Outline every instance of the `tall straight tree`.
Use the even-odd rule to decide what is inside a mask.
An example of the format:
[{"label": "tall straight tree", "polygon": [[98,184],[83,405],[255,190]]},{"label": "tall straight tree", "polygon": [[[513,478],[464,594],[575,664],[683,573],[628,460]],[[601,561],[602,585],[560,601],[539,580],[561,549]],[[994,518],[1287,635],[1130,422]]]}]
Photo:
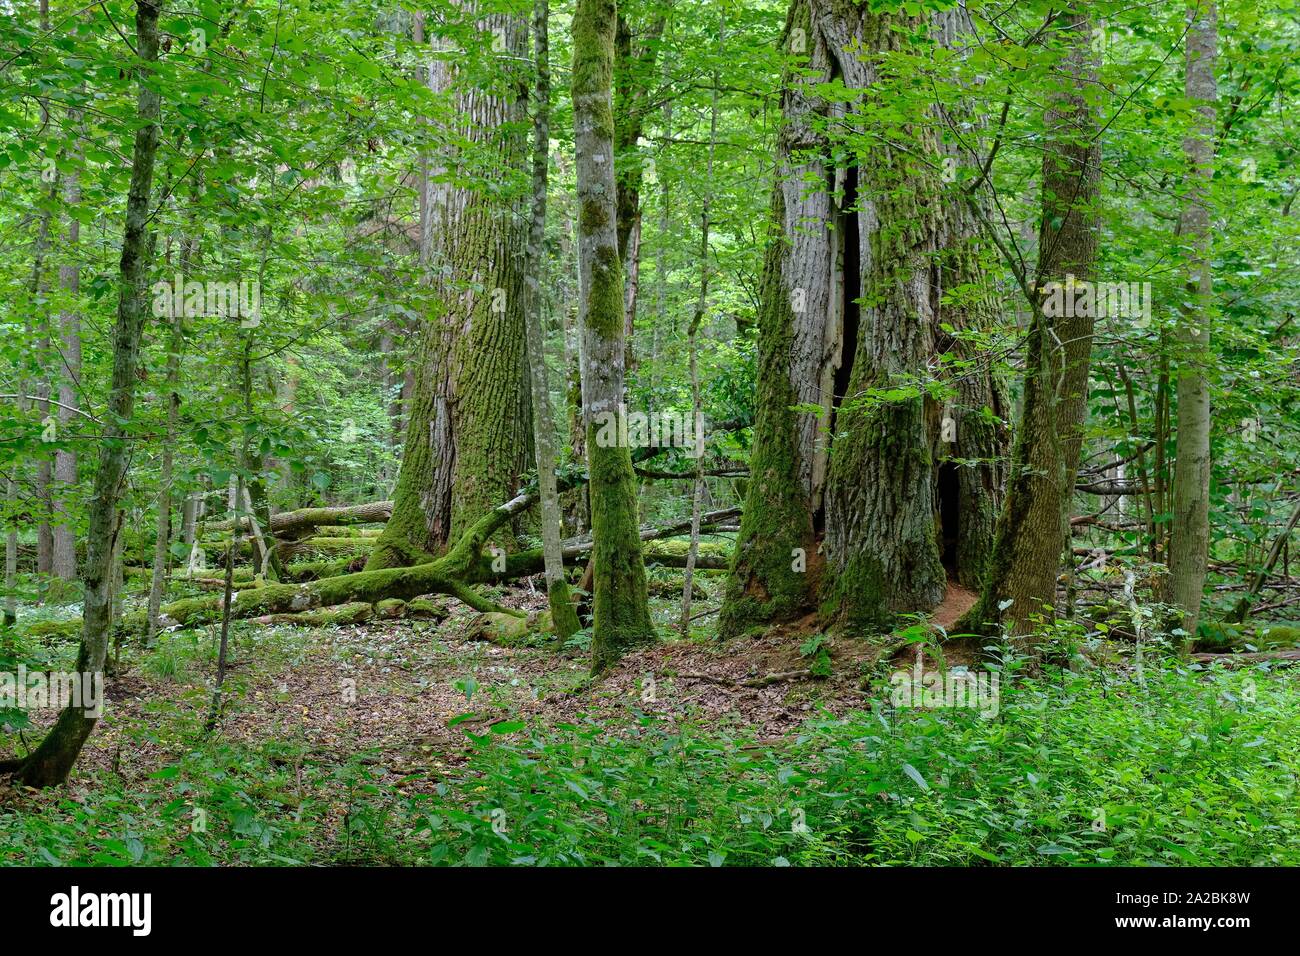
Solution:
[{"label": "tall straight tree", "polygon": [[[160,93],[149,73],[158,59],[160,0],[139,0],[136,7],[137,115],[125,226],[119,267],[117,316],[113,337],[113,370],[90,509],[85,568],[83,629],[76,671],[84,676],[104,673],[113,612],[113,559],[121,528],[118,516],[130,452],[127,433],[133,416],[140,343],[150,309],[146,291],[152,244],[148,235],[150,200],[159,135]],[[15,768],[22,783],[37,788],[64,782],[97,720],[77,701],[65,708],[41,744]]]},{"label": "tall straight tree", "polygon": [[838,322],[835,283],[837,249],[831,229],[804,225],[834,222],[834,199],[827,190],[808,187],[808,183],[826,180],[829,145],[821,127],[828,107],[815,96],[817,84],[829,81],[837,69],[834,51],[818,31],[809,32],[815,20],[808,0],[792,0],[783,37],[783,50],[793,59],[782,86],[782,122],[776,143],[776,163],[758,314],[758,367],[751,477],[719,625],[720,635],[731,638],[752,627],[793,619],[815,606],[820,560],[815,516],[820,515],[826,468],[826,442],[819,425],[830,414],[834,375],[827,375],[825,357],[835,338]]},{"label": "tall straight tree", "polygon": [[536,77],[533,110],[532,205],[526,273],[526,328],[534,426],[534,442],[538,474],[544,562],[548,597],[555,632],[563,641],[579,630],[579,623],[564,573],[561,539],[562,518],[555,474],[554,425],[550,400],[542,317],[544,299],[541,282],[544,266],[544,237],[546,220],[549,149],[550,83],[548,29],[549,0],[535,0],[533,26]]},{"label": "tall straight tree", "polygon": [[[422,247],[427,246],[429,276],[440,310],[424,322],[416,360],[416,374],[393,513],[368,562],[368,569],[405,566],[439,555],[475,521],[512,496],[531,457],[525,360],[524,256],[529,220],[515,201],[504,201],[496,191],[468,186],[446,169],[433,169],[425,190]],[[431,56],[428,80],[433,92],[451,99],[456,115],[449,138],[471,144],[466,165],[490,161],[490,169],[523,170],[528,152],[522,124],[526,85],[520,84],[518,64],[526,60],[527,23],[515,14],[481,13],[478,0],[459,0],[457,5],[467,22],[477,25],[486,47],[498,52],[492,77],[466,75],[477,63],[451,49],[436,33],[423,55]]]},{"label": "tall straight tree", "polygon": [[959,630],[986,630],[1005,624],[1014,635],[1031,634],[1035,617],[1053,614],[1062,555],[1069,541],[1069,512],[1085,422],[1095,309],[1084,303],[1092,298],[1088,286],[1095,277],[1099,225],[1098,203],[1101,159],[1096,70],[1090,17],[1078,6],[1058,15],[1061,56],[1047,117],[1048,132],[1042,163],[1042,195],[1035,291],[1031,289],[1031,322],[1027,338],[1024,395],[1006,494],[980,599],[958,625]]},{"label": "tall straight tree", "polygon": [[[66,301],[59,318],[62,346],[61,373],[59,377],[59,405],[56,415],[60,433],[64,433],[78,410],[82,364],[81,321],[77,300],[80,294],[80,267],[78,261],[80,238],[80,223],[74,214],[81,201],[80,171],[74,167],[64,178],[64,203],[69,212],[66,218],[65,249],[59,270],[60,282]],[[61,580],[74,581],[77,575],[76,535],[67,497],[77,482],[77,458],[75,449],[61,448],[54,454],[52,504],[56,520],[53,529],[53,574]],[[82,111],[69,109],[69,125],[78,129],[82,123]],[[74,165],[80,158],[80,149],[73,154]]]},{"label": "tall straight tree", "polygon": [[632,349],[640,271],[641,227],[641,193],[645,167],[639,145],[647,113],[651,106],[651,83],[655,78],[659,41],[665,29],[666,17],[656,12],[638,36],[626,8],[619,11],[615,42],[615,155],[617,159],[617,230],[620,256],[623,263],[625,282],[625,333],[627,340],[629,370],[635,363],[635,355]]},{"label": "tall straight tree", "polygon": [[1185,139],[1184,150],[1189,173],[1180,231],[1189,249],[1188,293],[1177,332],[1180,349],[1177,379],[1177,452],[1173,480],[1173,511],[1169,544],[1169,602],[1183,611],[1181,626],[1190,637],[1195,637],[1208,562],[1211,408],[1206,368],[1210,338],[1212,294],[1209,196],[1214,170],[1217,89],[1216,70],[1218,40],[1217,11],[1214,0],[1194,0],[1189,7],[1184,93],[1196,107],[1196,124]]},{"label": "tall straight tree", "polygon": [[614,0],[577,0],[572,26],[573,40],[572,92],[579,213],[579,322],[583,333],[582,390],[590,481],[589,489],[593,538],[593,669],[598,672],[613,664],[629,648],[655,639],[648,608],[645,570],[641,549],[635,481],[629,448],[622,442],[597,441],[598,425],[608,417],[621,415],[625,371],[624,294],[616,228],[616,195],[613,156],[614,126],[612,88],[616,10]]},{"label": "tall straight tree", "polygon": [[[35,269],[33,279],[33,291],[38,337],[38,351],[44,368],[35,381],[34,402],[39,416],[44,423],[50,419],[54,372],[51,365],[51,318],[49,304],[49,282],[44,258],[50,252],[53,224],[52,210],[59,192],[59,183],[57,174],[49,187],[48,200],[39,213],[38,236],[35,249]],[[37,464],[35,492],[41,519],[37,529],[37,572],[42,575],[49,575],[53,569],[54,535],[52,520],[52,502],[50,489],[53,473],[51,460],[43,455]],[[50,31],[49,0],[39,0],[39,19],[42,32]],[[50,121],[49,103],[42,99],[41,106],[43,125]]]}]

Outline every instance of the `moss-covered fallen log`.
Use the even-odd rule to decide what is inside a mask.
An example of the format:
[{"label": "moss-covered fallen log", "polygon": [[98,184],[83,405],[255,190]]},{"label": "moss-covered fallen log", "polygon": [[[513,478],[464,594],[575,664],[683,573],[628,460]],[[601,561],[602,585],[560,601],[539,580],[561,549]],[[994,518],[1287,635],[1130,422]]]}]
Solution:
[{"label": "moss-covered fallen log", "polygon": [[[363,569],[365,561],[364,553],[352,556],[295,562],[284,567],[281,580],[287,583],[300,583],[359,571]],[[224,590],[224,576],[197,575],[193,577],[180,577],[179,580],[203,590]],[[236,588],[256,586],[251,568],[235,567],[233,574],[233,582]]]},{"label": "moss-covered fallen log", "polygon": [[[657,528],[643,528],[640,533],[641,540],[646,543],[643,553],[645,560],[670,567],[684,567],[687,544],[662,540],[680,535],[689,531],[691,522],[687,521]],[[542,569],[542,549],[532,549],[506,557],[506,570],[500,578],[517,578],[540,573]],[[566,565],[585,562],[591,553],[592,543],[589,537],[570,539],[563,543],[563,557]],[[708,553],[709,557],[702,563],[697,561],[697,567],[719,570],[729,568],[730,550],[711,541],[707,547],[701,543],[701,553]],[[709,531],[721,523],[736,518],[740,513],[740,508],[728,508],[701,515],[700,531]]]},{"label": "moss-covered fallen log", "polygon": [[554,629],[550,610],[532,611],[525,617],[494,612],[481,614],[471,622],[464,635],[467,641],[485,641],[505,646],[518,645],[542,635],[553,635]]},{"label": "moss-covered fallen log", "polygon": [[1300,664],[1300,649],[1292,649],[1247,653],[1193,653],[1191,659],[1200,663],[1210,663],[1229,668],[1244,667],[1266,662],[1278,666]]},{"label": "moss-covered fallen log", "polygon": [[296,613],[277,613],[250,619],[256,624],[292,624],[317,627],[364,623],[373,620],[411,619],[416,620],[444,620],[447,616],[447,609],[432,601],[420,599],[409,601],[391,599],[372,604],[360,602]]},{"label": "moss-covered fallen log", "polygon": [[[657,541],[647,543],[645,554],[647,563],[654,563],[667,567],[681,568],[685,566],[689,550],[690,540],[675,538],[670,540]],[[731,561],[732,549],[730,542],[699,542],[697,558],[695,566],[697,570],[729,570]]]},{"label": "moss-covered fallen log", "polygon": [[367,536],[316,536],[290,542],[276,541],[276,551],[283,561],[326,558],[345,556],[355,557],[368,555],[374,548],[375,539]]},{"label": "moss-covered fallen log", "polygon": [[[473,584],[499,581],[510,575],[494,571],[493,560],[482,553],[493,533],[536,502],[535,493],[525,493],[494,509],[469,528],[444,556],[426,563],[403,568],[388,568],[340,575],[300,584],[271,584],[235,592],[230,607],[231,618],[244,619],[276,614],[301,612],[352,603],[376,604],[389,599],[408,600],[430,594],[450,595],[478,611],[520,614],[501,607],[473,590]],[[186,626],[218,620],[222,610],[222,595],[176,601],[162,609],[162,622],[165,627]],[[539,571],[541,558],[539,548],[537,554]]]},{"label": "moss-covered fallen log", "polygon": [[[536,491],[521,494],[477,521],[442,558],[405,568],[387,568],[344,574],[299,584],[273,584],[237,591],[231,605],[231,618],[243,619],[306,611],[352,603],[376,604],[387,599],[408,600],[430,594],[450,595],[478,611],[523,615],[499,606],[474,590],[475,584],[498,583],[543,572],[544,562],[541,548],[504,556],[504,571],[498,557],[483,553],[494,532],[536,502]],[[221,614],[221,595],[185,599],[168,605],[162,610],[164,627],[183,626],[216,621]],[[571,542],[563,549],[566,562],[578,562],[591,551],[590,539]],[[701,529],[732,519],[740,512],[735,507],[702,515]],[[683,533],[681,523],[660,528],[642,529],[641,538],[647,541]]]},{"label": "moss-covered fallen log", "polygon": [[[283,564],[312,559],[346,557],[366,557],[373,549],[377,539],[371,536],[349,535],[345,536],[319,536],[285,541],[277,540],[274,546],[277,557]],[[229,535],[213,537],[205,537],[201,543],[207,559],[215,566],[223,566],[227,550],[230,545]],[[234,548],[235,558],[244,560],[251,559],[253,546],[249,539],[242,539]]]},{"label": "moss-covered fallen log", "polygon": [[[649,579],[647,583],[648,593],[653,597],[677,599],[681,598],[684,586],[682,578],[678,575],[676,580]],[[707,590],[703,588],[698,580],[692,580],[692,600],[708,600],[711,596]]]},{"label": "moss-covered fallen log", "polygon": [[1300,625],[1288,622],[1261,622],[1257,624],[1241,624],[1225,622],[1200,622],[1193,650],[1204,652],[1263,650],[1300,647]]},{"label": "moss-covered fallen log", "polygon": [[[271,532],[274,537],[282,539],[303,537],[312,534],[317,527],[348,526],[388,522],[392,512],[392,501],[380,501],[344,507],[305,508],[273,515],[271,519]],[[229,532],[234,529],[233,519],[207,524],[208,530]],[[240,518],[246,533],[249,526],[246,518]]]}]

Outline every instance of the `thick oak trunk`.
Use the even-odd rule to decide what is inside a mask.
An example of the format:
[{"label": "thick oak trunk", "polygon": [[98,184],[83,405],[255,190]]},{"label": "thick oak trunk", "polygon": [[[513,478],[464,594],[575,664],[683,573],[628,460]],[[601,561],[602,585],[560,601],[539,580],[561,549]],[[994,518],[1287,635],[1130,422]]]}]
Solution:
[{"label": "thick oak trunk", "polygon": [[[408,565],[441,553],[468,527],[516,489],[531,456],[525,364],[523,254],[527,240],[527,220],[518,209],[495,196],[437,180],[428,187],[426,227],[430,233],[428,270],[442,310],[426,320],[419,347],[401,470],[394,495],[394,511],[369,565],[372,569]],[[525,143],[520,126],[523,98],[516,86],[509,93],[480,87],[458,75],[454,55],[435,40],[429,83],[436,92],[452,92],[459,115],[457,134],[493,153],[493,166],[517,169],[524,163]],[[477,3],[465,0],[460,8],[479,28],[499,39],[502,65],[513,71],[526,56],[526,28],[521,17],[499,14],[477,16]]]}]

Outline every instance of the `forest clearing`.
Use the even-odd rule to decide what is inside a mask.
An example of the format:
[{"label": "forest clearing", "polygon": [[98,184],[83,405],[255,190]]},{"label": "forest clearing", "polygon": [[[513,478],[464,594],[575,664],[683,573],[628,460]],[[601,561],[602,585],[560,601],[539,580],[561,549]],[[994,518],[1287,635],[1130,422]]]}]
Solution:
[{"label": "forest clearing", "polygon": [[[393,5],[360,0],[0,1],[0,530],[6,538],[0,640],[0,864],[11,867],[966,867],[1290,867],[1300,863],[1300,572],[1290,564],[1300,519],[1299,137],[1300,10],[1292,0],[1198,0],[1140,5],[1111,0],[455,0]],[[49,923],[76,927],[81,897],[64,882]]]}]

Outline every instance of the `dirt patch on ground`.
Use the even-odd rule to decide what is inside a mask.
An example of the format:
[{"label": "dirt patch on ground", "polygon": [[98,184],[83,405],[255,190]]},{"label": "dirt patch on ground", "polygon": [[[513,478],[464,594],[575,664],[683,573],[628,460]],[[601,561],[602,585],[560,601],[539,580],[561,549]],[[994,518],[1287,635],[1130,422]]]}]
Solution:
[{"label": "dirt patch on ground", "polygon": [[[671,640],[628,654],[616,669],[597,679],[589,677],[587,656],[561,653],[553,646],[504,647],[463,639],[475,615],[459,607],[446,622],[375,621],[338,628],[247,627],[235,638],[232,654],[239,665],[228,676],[220,738],[260,749],[279,749],[323,762],[341,764],[359,753],[385,779],[459,765],[470,752],[466,731],[480,735],[497,722],[523,720],[533,727],[592,720],[614,723],[648,715],[679,722],[747,731],[762,739],[780,737],[817,712],[841,713],[872,705],[862,679],[880,652],[868,641],[837,637],[825,645],[831,661],[830,676],[816,677],[800,648],[808,633],[807,622],[795,622],[758,637],[720,643]],[[165,735],[163,744],[140,731],[161,719],[188,721],[195,733],[209,711],[211,664],[199,661],[182,673],[161,677],[137,667],[107,680],[108,714],[87,744],[76,773],[105,770],[128,780],[146,777],[183,755],[182,734]],[[524,607],[546,599],[524,592],[512,602]],[[39,739],[41,729],[33,727],[27,739]]]},{"label": "dirt patch on ground", "polygon": [[978,595],[969,589],[954,581],[949,580],[944,599],[934,612],[931,618],[932,623],[949,631],[964,614],[974,606],[978,599]]},{"label": "dirt patch on ground", "polygon": [[[821,645],[829,656],[829,675],[807,650],[809,636],[820,633],[815,614],[771,629],[765,635],[727,641],[667,639],[627,655],[616,668],[596,680],[589,676],[587,655],[546,644],[506,647],[468,639],[476,614],[453,603],[447,621],[378,621],[334,627],[244,625],[235,636],[220,737],[252,748],[325,763],[343,763],[360,755],[381,776],[392,781],[413,773],[433,774],[463,762],[472,750],[466,733],[481,734],[502,721],[523,721],[531,728],[589,721],[615,726],[649,714],[667,722],[746,732],[764,740],[781,737],[813,715],[871,708],[889,692],[883,671],[913,667],[916,647],[842,636],[824,638]],[[196,660],[180,672],[161,677],[146,667],[128,666],[106,683],[109,713],[88,743],[77,773],[102,769],[129,779],[147,776],[179,758],[209,712],[211,660]],[[975,599],[973,592],[954,584],[935,618],[954,621]],[[521,588],[498,597],[504,603],[527,611],[544,607],[545,595]],[[162,720],[189,722],[189,730],[155,737],[141,731]],[[974,663],[955,646],[945,664]],[[927,652],[924,667],[931,671],[938,662]],[[27,738],[39,740],[40,728],[33,727]],[[888,645],[890,662],[879,660]]]}]

